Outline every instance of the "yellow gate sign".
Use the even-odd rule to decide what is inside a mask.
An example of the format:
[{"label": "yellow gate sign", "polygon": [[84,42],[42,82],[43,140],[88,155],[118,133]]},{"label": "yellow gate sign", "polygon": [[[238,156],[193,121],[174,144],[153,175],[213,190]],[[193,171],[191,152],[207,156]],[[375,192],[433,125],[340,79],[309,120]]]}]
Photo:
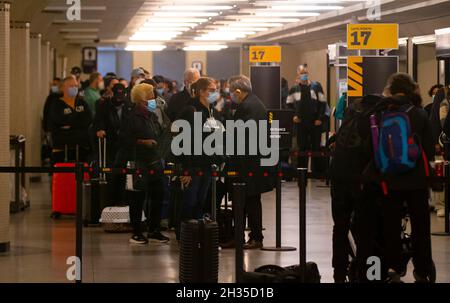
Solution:
[{"label": "yellow gate sign", "polygon": [[281,62],[281,47],[279,46],[250,46],[249,51],[249,59],[250,63],[277,63]]},{"label": "yellow gate sign", "polygon": [[366,50],[389,49],[398,49],[399,29],[398,24],[347,24],[347,48],[350,50]]}]

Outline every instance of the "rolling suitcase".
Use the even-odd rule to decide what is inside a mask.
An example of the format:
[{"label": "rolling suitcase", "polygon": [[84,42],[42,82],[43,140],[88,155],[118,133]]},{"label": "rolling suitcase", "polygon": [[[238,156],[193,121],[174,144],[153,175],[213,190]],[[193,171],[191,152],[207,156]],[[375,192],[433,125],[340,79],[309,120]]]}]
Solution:
[{"label": "rolling suitcase", "polygon": [[[83,182],[83,222],[85,226],[96,226],[101,224],[99,222],[103,208],[107,206],[108,190],[108,185],[105,174],[100,173],[98,178],[93,178],[87,181]],[[99,168],[106,168],[106,139],[99,139]]]},{"label": "rolling suitcase", "polygon": [[213,180],[211,200],[212,200],[212,217],[199,220],[192,220],[181,223],[180,248],[179,273],[179,278],[181,283],[218,283],[219,259],[219,227],[215,219],[216,198],[215,177]]},{"label": "rolling suitcase", "polygon": [[[62,215],[76,215],[76,177],[75,173],[54,173],[52,179],[52,212],[51,217],[54,219],[58,219]],[[65,168],[69,167],[74,169],[77,163],[67,163],[67,159],[68,149],[65,145],[65,163],[57,163],[53,166],[56,168]],[[84,174],[84,180],[86,181],[89,179],[88,174]],[[78,160],[78,145],[76,148],[76,157]]]}]

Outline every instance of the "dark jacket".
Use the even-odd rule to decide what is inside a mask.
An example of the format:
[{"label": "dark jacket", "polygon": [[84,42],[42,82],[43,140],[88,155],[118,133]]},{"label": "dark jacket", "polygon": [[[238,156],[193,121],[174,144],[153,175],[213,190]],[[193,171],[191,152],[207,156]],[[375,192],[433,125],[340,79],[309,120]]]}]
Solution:
[{"label": "dark jacket", "polygon": [[[263,172],[274,172],[274,167],[262,167],[260,161],[263,157],[259,154],[254,156],[249,155],[249,136],[247,132],[245,141],[246,151],[245,156],[236,156],[232,156],[229,163],[229,168],[233,170],[235,169],[239,172],[253,172],[254,175],[250,178],[247,173],[244,177],[242,174],[239,178],[241,182],[245,182],[247,185],[246,192],[247,196],[252,196],[270,191],[274,188],[274,177],[264,177]],[[257,121],[258,135],[260,131],[259,126],[259,120],[268,121],[267,112],[265,107],[259,98],[255,94],[250,94],[243,102],[239,104],[235,113],[234,118],[235,121],[241,120],[245,122],[251,120]]]},{"label": "dark jacket", "polygon": [[[290,89],[289,95],[290,101],[294,100],[293,104],[295,113],[300,119],[302,125],[313,125],[314,121],[318,120],[325,121],[326,119],[325,113],[326,109],[326,104],[320,100],[318,92],[313,90],[313,85],[297,85]],[[300,100],[295,100],[298,94],[300,94]]]},{"label": "dark jacket", "polygon": [[44,106],[43,115],[43,119],[42,123],[43,129],[45,132],[49,132],[50,130],[49,120],[50,112],[52,105],[62,97],[62,93],[55,93],[51,92],[48,96],[45,102]]},{"label": "dark jacket", "polygon": [[137,144],[137,140],[154,139],[157,143],[161,132],[157,116],[153,113],[150,112],[145,108],[138,106],[134,106],[127,119],[123,122],[122,127],[119,131],[119,144],[120,148],[116,160],[116,166],[121,167],[125,167],[127,161],[132,161],[141,163],[140,167],[146,164],[149,168],[153,164],[161,160],[160,154],[158,150],[158,146],[152,147],[148,147],[143,145]]},{"label": "dark jacket", "polygon": [[66,146],[69,148],[74,148],[77,146],[84,148],[89,148],[89,141],[88,130],[92,120],[92,114],[86,102],[81,98],[77,98],[75,102],[75,108],[72,108],[61,99],[59,99],[53,103],[49,112],[49,118],[48,123],[52,136],[53,148],[63,150]]},{"label": "dark jacket", "polygon": [[190,136],[191,140],[191,150],[190,155],[182,155],[177,157],[176,162],[181,164],[184,169],[197,169],[210,171],[212,164],[220,164],[222,161],[222,156],[211,156],[205,155],[203,148],[203,143],[205,139],[210,133],[206,132],[202,132],[202,150],[201,155],[195,155],[194,152],[195,144],[194,137],[195,139],[194,132],[195,132],[194,115],[196,113],[201,113],[202,119],[202,130],[204,125],[208,118],[212,117],[213,110],[212,107],[207,108],[201,104],[198,98],[194,98],[191,105],[187,106],[177,119],[188,121],[191,127],[191,132]]},{"label": "dark jacket", "polygon": [[[110,99],[102,98],[97,104],[97,109],[96,114],[94,120],[94,131],[97,132],[100,130],[104,130],[106,132],[107,144],[107,150],[108,154],[115,154],[119,149],[119,132],[124,124],[129,120],[131,115],[133,111],[134,104],[127,101],[120,107],[115,106]],[[119,111],[121,111],[121,115],[119,118]]]},{"label": "dark jacket", "polygon": [[442,130],[442,126],[440,118],[440,108],[441,104],[445,99],[446,98],[445,93],[445,89],[441,88],[435,95],[431,109],[430,117],[432,132],[432,141],[434,144],[438,144],[440,134],[441,134]]},{"label": "dark jacket", "polygon": [[171,97],[166,110],[166,113],[172,122],[178,119],[184,112],[188,106],[193,104],[193,99],[189,93],[185,88],[184,90],[180,92],[175,94]]},{"label": "dark jacket", "polygon": [[381,96],[370,95],[351,103],[345,112],[342,126],[336,135],[336,142],[334,146],[334,154],[330,164],[329,174],[332,181],[361,182],[361,174],[370,162],[373,154],[369,118],[371,110],[375,110],[377,104],[384,102]]},{"label": "dark jacket", "polygon": [[[430,170],[428,163],[424,163],[422,156],[418,161],[415,168],[403,174],[397,174],[393,176],[388,175],[384,176],[389,190],[406,190],[425,189],[428,187],[426,177],[425,165],[428,166],[428,170]],[[421,108],[415,106],[408,112],[411,128],[411,132],[416,135],[429,162],[434,159],[434,144],[432,138],[432,132],[430,122],[425,111]],[[363,174],[364,178],[368,180],[374,180],[382,176],[376,168],[372,157],[371,161]],[[387,101],[393,104],[398,105],[411,104],[411,102],[406,96],[395,96],[397,97],[388,98]],[[370,136],[370,126],[366,129],[366,133]]]}]

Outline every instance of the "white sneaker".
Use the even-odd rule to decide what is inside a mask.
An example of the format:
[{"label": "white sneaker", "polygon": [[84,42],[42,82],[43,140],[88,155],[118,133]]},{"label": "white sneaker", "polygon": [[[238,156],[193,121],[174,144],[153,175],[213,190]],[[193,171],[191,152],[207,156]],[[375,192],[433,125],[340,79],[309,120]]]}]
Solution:
[{"label": "white sneaker", "polygon": [[438,209],[437,212],[437,217],[445,217],[445,209]]}]

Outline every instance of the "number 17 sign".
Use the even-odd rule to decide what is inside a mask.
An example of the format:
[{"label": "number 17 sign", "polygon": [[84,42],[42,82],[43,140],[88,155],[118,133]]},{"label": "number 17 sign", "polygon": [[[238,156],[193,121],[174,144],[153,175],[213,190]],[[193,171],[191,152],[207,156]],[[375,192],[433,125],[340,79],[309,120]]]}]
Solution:
[{"label": "number 17 sign", "polygon": [[250,63],[277,63],[281,62],[281,47],[279,46],[250,46],[249,51],[249,59]]},{"label": "number 17 sign", "polygon": [[390,49],[398,49],[399,29],[398,24],[347,24],[347,48],[350,50],[367,50]]}]

